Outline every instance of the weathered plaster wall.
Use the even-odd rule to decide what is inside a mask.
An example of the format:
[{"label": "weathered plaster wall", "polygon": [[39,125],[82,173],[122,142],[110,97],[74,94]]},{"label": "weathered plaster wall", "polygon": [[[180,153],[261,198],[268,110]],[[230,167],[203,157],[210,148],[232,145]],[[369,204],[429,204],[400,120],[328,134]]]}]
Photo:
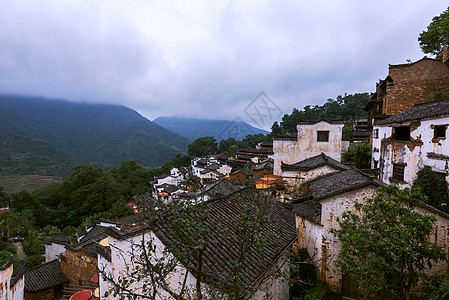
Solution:
[{"label": "weathered plaster wall", "polygon": [[49,262],[58,258],[58,255],[62,253],[65,253],[65,245],[59,244],[52,242],[50,245],[46,244],[45,245],[45,252],[46,262]]},{"label": "weathered plaster wall", "polygon": [[[297,124],[297,140],[285,139],[274,139],[273,142],[274,175],[282,175],[281,162],[288,164],[293,164],[310,157],[324,153],[330,157],[338,161],[341,161],[342,148],[342,129],[345,124],[331,124],[325,121],[322,121],[315,124]],[[329,131],[329,142],[317,142],[317,131]]]},{"label": "weathered plaster wall", "polygon": [[23,276],[19,279],[13,287],[11,287],[12,290],[11,299],[17,300],[22,299],[24,299],[24,291],[25,281]]},{"label": "weathered plaster wall", "polygon": [[3,270],[0,270],[0,300],[7,300],[12,299],[12,291],[10,285],[11,277],[13,273],[13,264],[11,263],[10,265]]},{"label": "weathered plaster wall", "polygon": [[321,252],[322,248],[323,226],[300,216],[296,216],[296,223],[298,235],[298,240],[296,246],[299,248],[303,248],[307,249],[307,251],[315,266],[320,269],[321,267],[321,262],[322,254]]},{"label": "weathered plaster wall", "polygon": [[344,211],[349,210],[355,211],[354,204],[363,202],[368,198],[372,198],[376,196],[377,188],[373,186],[369,186],[363,188],[348,192],[328,198],[322,201],[321,225],[323,225],[322,248],[322,260],[320,268],[321,272],[321,278],[337,291],[340,291],[342,275],[340,270],[335,264],[338,257],[338,253],[341,246],[340,242],[334,235],[329,232],[331,228],[339,229],[337,217],[340,217]]},{"label": "weathered plaster wall", "polygon": [[[118,240],[112,237],[109,237],[109,243],[111,247],[111,263],[101,257],[99,259],[99,269],[104,271],[108,274],[112,275],[116,280],[121,277],[134,270],[134,266],[131,260],[135,255],[140,255],[136,251],[133,255],[132,245],[140,245],[143,237],[146,241],[153,237],[156,248],[156,256],[161,258],[164,246],[160,240],[150,231],[144,235],[140,235],[124,240]],[[169,277],[169,287],[174,290],[180,291],[186,270],[185,268],[181,267]],[[114,286],[100,275],[100,299],[118,299],[121,297],[114,297],[111,295],[104,297],[106,291],[107,291]],[[189,273],[187,280],[187,286],[194,287],[197,280]],[[161,291],[161,292],[157,299],[164,299],[169,298],[166,292]],[[138,289],[141,285],[136,282],[130,287],[133,289]]]},{"label": "weathered plaster wall", "polygon": [[[289,279],[282,277],[276,278],[269,278],[260,284],[259,288],[257,290],[250,299],[253,300],[258,300],[262,299],[271,300],[280,300],[289,299]],[[276,266],[283,274],[287,274],[290,270],[289,265],[289,259],[287,253],[288,252],[284,252],[277,262]],[[274,267],[273,268],[269,271],[276,271]]]},{"label": "weathered plaster wall", "polygon": [[[446,180],[449,184],[449,159],[440,159],[428,157],[428,153],[434,153],[449,156],[449,133],[448,126],[446,128],[446,138],[442,139],[434,139],[434,131],[433,126],[439,125],[449,125],[449,118],[439,118],[430,120],[423,120],[419,122],[400,124],[406,126],[411,125],[411,140],[407,142],[403,141],[394,141],[392,134],[392,126],[375,126],[374,130],[379,129],[379,138],[373,140],[373,157],[372,166],[374,166],[374,160],[376,160],[380,166],[380,180],[386,183],[393,184],[398,184],[402,187],[411,187],[418,171],[425,167],[429,167],[434,171],[446,174]],[[404,182],[396,182],[392,180],[393,168],[393,163],[402,163],[406,164],[404,171]],[[383,161],[383,166],[380,162]]]},{"label": "weathered plaster wall", "polygon": [[[344,211],[348,210],[355,211],[354,203],[363,203],[366,199],[375,197],[377,189],[374,185],[328,198],[322,201],[321,224],[317,224],[304,218],[297,216],[298,239],[298,246],[307,249],[314,262],[321,274],[321,279],[327,283],[337,292],[341,292],[342,284],[342,274],[339,268],[335,265],[341,245],[340,241],[332,234],[328,231],[332,228],[339,229],[337,217],[340,217]],[[418,207],[414,210],[422,214],[431,214],[436,215],[437,221],[434,234],[429,237],[430,241],[442,245],[448,254],[449,248],[449,219],[421,207]],[[433,269],[427,273],[443,272],[447,272],[448,268],[447,262],[440,262],[433,265]],[[416,288],[412,291],[415,296],[422,295],[422,289]]]}]

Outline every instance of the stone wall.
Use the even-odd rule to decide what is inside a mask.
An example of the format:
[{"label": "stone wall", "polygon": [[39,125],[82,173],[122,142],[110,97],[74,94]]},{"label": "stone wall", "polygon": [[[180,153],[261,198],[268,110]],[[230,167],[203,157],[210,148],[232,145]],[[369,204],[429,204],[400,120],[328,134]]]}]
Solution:
[{"label": "stone wall", "polygon": [[437,60],[428,58],[424,58],[412,64],[390,65],[389,70],[389,76],[393,80],[393,84],[389,83],[386,87],[386,95],[383,102],[383,113],[389,115],[393,115],[413,107],[417,104],[426,102],[428,97],[435,91],[443,89],[449,89],[449,65]]},{"label": "stone wall", "polygon": [[66,251],[66,259],[61,259],[61,269],[70,281],[70,286],[79,290],[88,289],[93,291],[97,285],[92,282],[92,278],[97,272],[97,258],[86,254],[84,251],[72,251],[68,249]]}]

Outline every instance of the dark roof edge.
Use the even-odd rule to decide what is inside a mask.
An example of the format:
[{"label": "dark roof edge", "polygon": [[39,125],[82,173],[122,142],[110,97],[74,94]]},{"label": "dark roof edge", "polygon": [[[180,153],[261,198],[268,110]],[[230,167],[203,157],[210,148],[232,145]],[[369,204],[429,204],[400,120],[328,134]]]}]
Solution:
[{"label": "dark roof edge", "polygon": [[8,260],[1,266],[0,267],[0,271],[2,271],[7,269],[12,265],[14,258],[13,260],[13,255],[11,254]]},{"label": "dark roof edge", "polygon": [[345,122],[345,120],[343,119],[332,119],[320,118],[322,119],[312,120],[297,120],[296,124],[315,124],[321,122],[326,122],[330,124],[344,124]]},{"label": "dark roof edge", "polygon": [[372,180],[356,185],[352,186],[342,191],[335,192],[322,197],[314,198],[313,200],[321,201],[327,198],[332,197],[336,195],[345,193],[359,189],[371,185],[375,187],[380,187],[383,185],[376,182],[373,180]]},{"label": "dark roof edge", "polygon": [[424,57],[416,61],[411,63],[398,64],[392,65],[394,64],[389,64],[389,68],[410,66],[415,64],[421,61],[426,60],[430,60],[439,62],[444,63],[441,60],[427,57],[428,56],[424,56]]}]

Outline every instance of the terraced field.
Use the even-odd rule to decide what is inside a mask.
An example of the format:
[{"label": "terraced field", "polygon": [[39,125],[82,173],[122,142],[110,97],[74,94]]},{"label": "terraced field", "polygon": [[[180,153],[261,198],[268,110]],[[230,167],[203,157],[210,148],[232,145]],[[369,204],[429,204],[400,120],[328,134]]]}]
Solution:
[{"label": "terraced field", "polygon": [[30,192],[36,189],[47,185],[56,182],[60,182],[61,180],[54,179],[52,176],[32,175],[6,175],[0,176],[0,186],[4,187],[4,191],[8,193],[15,193],[19,192],[23,190]]}]

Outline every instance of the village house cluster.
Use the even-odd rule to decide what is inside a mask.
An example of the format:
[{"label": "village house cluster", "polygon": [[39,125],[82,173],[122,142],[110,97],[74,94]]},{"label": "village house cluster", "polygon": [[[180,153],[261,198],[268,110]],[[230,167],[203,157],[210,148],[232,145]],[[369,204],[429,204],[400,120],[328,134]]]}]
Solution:
[{"label": "village house cluster", "polygon": [[[249,252],[244,268],[245,282],[254,287],[252,299],[287,299],[289,294],[289,278],[279,277],[261,280],[261,276],[276,266],[288,270],[288,251],[291,247],[306,249],[317,269],[320,279],[335,291],[347,297],[358,298],[358,290],[335,264],[341,243],[329,230],[338,228],[337,218],[346,210],[355,210],[354,205],[375,196],[378,188],[386,184],[397,184],[401,187],[411,187],[418,171],[427,168],[443,176],[449,184],[449,99],[428,101],[435,91],[449,88],[449,63],[447,53],[442,61],[425,57],[413,63],[389,66],[389,75],[376,84],[376,89],[366,107],[368,117],[355,125],[356,141],[368,140],[372,148],[371,171],[360,170],[342,161],[342,154],[348,150],[349,142],[342,140],[343,120],[314,120],[297,122],[297,133],[274,137],[272,143],[261,143],[254,149],[240,149],[234,158],[215,156],[194,159],[188,168],[173,168],[170,173],[154,178],[152,195],[140,195],[130,205],[135,214],[114,221],[100,220],[79,234],[76,243],[63,235],[54,235],[45,242],[46,262],[16,277],[12,277],[12,265],[10,261],[0,268],[3,293],[0,299],[52,299],[55,295],[68,296],[86,289],[99,299],[117,299],[111,294],[104,296],[113,286],[108,277],[116,280],[125,276],[133,262],[128,254],[144,239],[153,239],[161,251],[179,241],[163,228],[151,228],[144,222],[147,217],[141,209],[155,201],[166,203],[190,197],[211,203],[211,219],[223,223],[223,227],[210,227],[216,241],[205,253],[205,267],[211,283],[229,275],[229,260],[233,259],[231,249],[240,236],[229,236],[222,232],[232,231],[239,221],[234,212],[240,204],[229,200],[234,195],[240,195],[247,205],[256,205],[247,192],[249,186],[257,188],[270,198],[270,216],[267,222],[266,240],[270,241],[262,250],[267,260],[261,263],[259,256]],[[444,246],[449,253],[449,215],[427,204],[419,204],[415,209],[423,214],[433,214],[438,218],[435,231],[430,240]],[[193,265],[187,265],[175,270],[170,283],[174,290],[180,290],[183,283],[181,279]],[[432,272],[447,271],[449,266],[446,261],[433,266]],[[195,286],[196,279],[193,271],[186,280],[188,285]],[[412,291],[414,296],[422,296],[422,289],[418,288]],[[99,270],[108,275],[103,277]]]}]

